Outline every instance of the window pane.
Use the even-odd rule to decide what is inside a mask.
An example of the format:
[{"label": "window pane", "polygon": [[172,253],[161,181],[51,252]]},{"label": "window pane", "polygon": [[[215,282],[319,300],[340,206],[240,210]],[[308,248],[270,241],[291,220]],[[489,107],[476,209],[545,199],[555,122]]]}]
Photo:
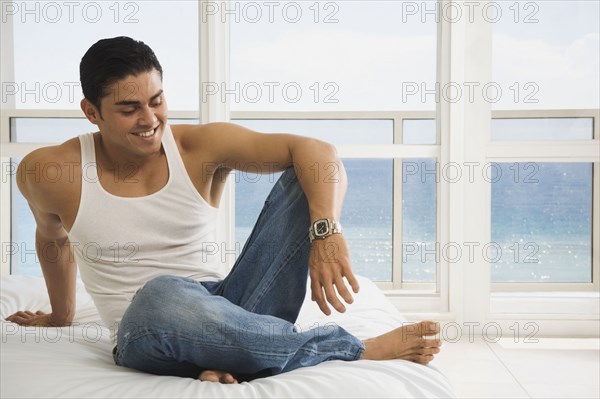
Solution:
[{"label": "window pane", "polygon": [[191,118],[170,118],[168,119],[168,123],[169,125],[186,124],[200,124],[200,120],[199,119]]},{"label": "window pane", "polygon": [[436,181],[437,177],[435,159],[424,158],[423,159],[416,158],[403,160],[402,187],[402,254],[402,282],[421,282],[436,283],[436,256],[437,252],[436,225],[436,194],[437,190]]},{"label": "window pane", "polygon": [[369,159],[348,159],[343,161],[348,174],[348,189],[342,215],[342,223],[349,247],[354,271],[375,281],[392,281],[392,254],[393,166],[393,160]]},{"label": "window pane", "polygon": [[593,118],[518,118],[516,119],[492,119],[491,130],[492,140],[503,141],[542,140],[589,140],[593,139]]},{"label": "window pane", "polygon": [[[493,26],[493,75],[487,95],[494,109],[529,109],[533,108],[550,109],[598,108],[600,104],[599,58],[600,40],[599,18],[600,12],[598,1],[541,1],[511,2],[494,2],[488,11],[488,18]],[[486,82],[480,82],[483,89]]]},{"label": "window pane", "polygon": [[83,118],[11,118],[11,142],[26,143],[61,143],[79,135],[84,133],[97,131],[97,127],[89,122],[88,120]]},{"label": "window pane", "polygon": [[412,120],[406,118],[403,122],[403,133],[402,144],[436,144],[436,123],[435,119],[416,119]]},{"label": "window pane", "polygon": [[[61,143],[79,135],[89,132],[95,132],[99,129],[83,117],[81,118],[11,118],[11,142],[26,143]],[[189,119],[178,118],[176,119],[169,119],[168,123],[172,125],[179,124],[195,124],[200,123],[198,119],[189,118]]]},{"label": "window pane", "polygon": [[[343,208],[341,221],[350,252],[353,269],[355,273],[369,278],[375,281],[391,281],[392,277],[392,182],[393,164],[392,160],[369,159],[344,159],[344,164],[348,177],[348,189]],[[259,214],[265,199],[279,175],[260,175],[237,171],[235,175],[236,183],[236,241],[241,249],[246,241]]]},{"label": "window pane", "polygon": [[487,255],[492,265],[492,282],[591,282],[592,257],[592,163],[531,163],[498,163],[494,165],[495,174],[492,178],[492,242]]},{"label": "window pane", "polygon": [[407,10],[406,2],[396,1],[282,1],[271,7],[265,2],[231,2],[230,7],[231,13],[225,13],[221,7],[215,15],[230,22],[231,52],[231,86],[224,88],[206,81],[206,93],[231,99],[231,110],[303,110],[307,109],[330,110],[392,110],[435,109],[435,95],[424,96],[425,91],[435,89],[437,28],[434,15],[422,19],[425,9],[436,9],[435,1],[427,1],[411,4],[417,11]]},{"label": "window pane", "polygon": [[[15,11],[13,15],[14,41],[14,82],[3,82],[3,89],[9,102],[14,102],[16,108],[43,108],[78,109],[82,95],[79,80],[79,62],[89,47],[100,39],[124,35],[143,41],[153,49],[162,65],[164,73],[164,88],[170,109],[192,110],[199,108],[198,53],[198,7],[196,1],[116,1],[104,2],[84,1],[80,2],[12,2]],[[7,53],[6,49],[2,49],[3,58]]]},{"label": "window pane", "polygon": [[267,133],[289,133],[312,137],[337,145],[348,144],[393,144],[393,120],[296,120],[288,119],[286,120],[233,120],[233,122],[257,131]]}]

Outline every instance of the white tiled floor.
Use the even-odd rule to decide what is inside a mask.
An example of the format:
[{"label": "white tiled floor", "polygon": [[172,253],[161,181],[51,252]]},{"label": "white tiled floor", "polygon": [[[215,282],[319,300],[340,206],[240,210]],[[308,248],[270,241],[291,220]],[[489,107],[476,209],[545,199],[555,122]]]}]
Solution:
[{"label": "white tiled floor", "polygon": [[538,343],[515,343],[506,338],[494,343],[472,337],[473,343],[466,339],[456,343],[445,342],[442,351],[432,363],[446,375],[454,387],[459,398],[600,398],[600,339],[578,339],[538,338]]}]

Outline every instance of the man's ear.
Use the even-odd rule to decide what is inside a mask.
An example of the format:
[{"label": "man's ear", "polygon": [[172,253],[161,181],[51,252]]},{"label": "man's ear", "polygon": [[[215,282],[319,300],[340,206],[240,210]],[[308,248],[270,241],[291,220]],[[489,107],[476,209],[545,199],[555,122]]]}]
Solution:
[{"label": "man's ear", "polygon": [[91,103],[88,99],[85,98],[80,101],[80,106],[84,114],[89,121],[93,124],[97,125],[99,120],[103,120],[99,110],[97,109],[95,105]]}]

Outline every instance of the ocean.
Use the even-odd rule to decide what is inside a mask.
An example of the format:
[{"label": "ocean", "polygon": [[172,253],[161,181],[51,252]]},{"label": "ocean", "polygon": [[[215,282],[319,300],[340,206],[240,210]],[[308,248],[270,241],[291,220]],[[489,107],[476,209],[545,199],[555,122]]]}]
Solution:
[{"label": "ocean", "polygon": [[[592,165],[588,163],[548,163],[494,164],[492,180],[491,227],[491,242],[465,245],[464,243],[436,244],[436,175],[428,173],[406,173],[394,180],[392,159],[345,159],[344,164],[347,171],[349,184],[341,220],[349,247],[354,272],[377,281],[391,281],[393,264],[392,257],[393,245],[402,245],[402,278],[404,282],[436,282],[436,261],[448,260],[451,264],[463,260],[470,250],[485,251],[485,256],[491,263],[492,282],[590,282],[592,266]],[[242,247],[250,232],[265,199],[277,176],[236,172],[236,240]],[[35,222],[24,199],[15,187],[13,199],[13,243],[20,249],[13,257],[13,266],[19,274],[41,275],[41,270],[34,252]],[[393,184],[402,184],[402,242],[393,238]],[[406,159],[405,171],[434,170],[435,166],[432,159]]]}]

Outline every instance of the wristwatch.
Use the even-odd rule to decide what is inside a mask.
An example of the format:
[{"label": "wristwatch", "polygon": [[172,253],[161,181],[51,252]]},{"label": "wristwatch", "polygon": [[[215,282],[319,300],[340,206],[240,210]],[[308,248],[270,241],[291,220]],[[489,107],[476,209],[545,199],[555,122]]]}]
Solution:
[{"label": "wristwatch", "polygon": [[312,223],[309,229],[309,236],[311,244],[315,239],[324,239],[334,234],[342,234],[342,227],[340,223],[332,219],[319,219]]}]

